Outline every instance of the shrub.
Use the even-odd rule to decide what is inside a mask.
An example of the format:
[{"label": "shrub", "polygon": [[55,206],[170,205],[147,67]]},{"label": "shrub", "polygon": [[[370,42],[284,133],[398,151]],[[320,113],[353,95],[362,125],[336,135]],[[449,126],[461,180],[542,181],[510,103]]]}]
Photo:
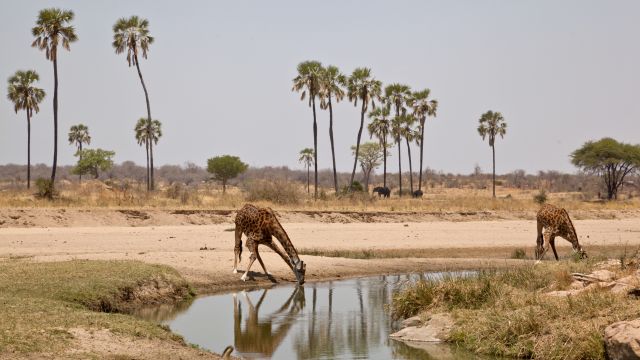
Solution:
[{"label": "shrub", "polygon": [[54,187],[54,183],[50,179],[38,178],[35,183],[37,189],[36,196],[42,198],[52,199],[56,194]]},{"label": "shrub", "polygon": [[277,204],[295,204],[299,203],[302,196],[297,186],[293,183],[283,180],[276,180],[272,181],[264,180],[249,181],[245,186],[246,196],[247,201],[268,201]]},{"label": "shrub", "polygon": [[533,199],[536,203],[540,204],[544,204],[547,200],[547,195],[545,190],[543,189],[541,189],[538,193],[534,195]]},{"label": "shrub", "polygon": [[[352,190],[354,193],[357,192],[364,192],[364,188],[362,184],[359,182],[354,180],[352,184]],[[347,194],[349,191],[349,189],[347,185],[345,185],[342,189],[342,194]]]},{"label": "shrub", "polygon": [[512,259],[526,259],[526,252],[524,249],[520,248],[514,250],[511,256]]}]

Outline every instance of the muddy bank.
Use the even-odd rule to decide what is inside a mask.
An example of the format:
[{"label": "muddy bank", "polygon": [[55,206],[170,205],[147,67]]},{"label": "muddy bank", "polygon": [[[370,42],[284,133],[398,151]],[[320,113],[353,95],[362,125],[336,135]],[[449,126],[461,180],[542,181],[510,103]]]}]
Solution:
[{"label": "muddy bank", "polygon": [[[234,224],[235,210],[137,209],[65,208],[31,208],[27,209],[11,208],[0,209],[0,228],[25,227],[92,227],[115,226],[160,226]],[[467,211],[413,212],[355,211],[339,211],[279,210],[277,213],[282,222],[311,223],[384,223],[447,221],[457,222],[503,220],[535,220],[535,211]],[[577,210],[570,212],[575,219],[622,219],[640,217],[640,210]]]}]

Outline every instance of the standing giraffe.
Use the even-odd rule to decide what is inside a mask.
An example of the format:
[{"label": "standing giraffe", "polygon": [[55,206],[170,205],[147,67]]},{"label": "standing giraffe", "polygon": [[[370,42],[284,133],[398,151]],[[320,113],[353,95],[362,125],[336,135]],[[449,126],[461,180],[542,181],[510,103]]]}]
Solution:
[{"label": "standing giraffe", "polygon": [[[306,269],[306,265],[300,259],[296,250],[287,234],[277,219],[273,211],[269,208],[260,208],[250,204],[245,204],[238,212],[235,219],[235,234],[234,265],[233,272],[237,274],[237,263],[241,261],[242,247],[242,234],[244,233],[247,237],[246,247],[250,250],[251,254],[248,266],[244,274],[242,275],[241,280],[246,281],[247,275],[254,261],[258,259],[260,264],[264,270],[265,274],[270,275],[265,266],[258,252],[258,245],[265,245],[277,253],[287,264],[295,274],[298,284],[303,285]],[[273,241],[272,236],[276,238],[281,244],[286,252],[283,252]]]},{"label": "standing giraffe", "polygon": [[566,210],[550,204],[544,204],[537,213],[537,237],[536,258],[538,261],[542,260],[550,245],[553,251],[556,260],[559,260],[555,246],[555,237],[559,236],[564,238],[572,244],[573,251],[579,253],[580,258],[586,258],[587,254],[582,248],[578,241],[578,237],[571,220]]}]

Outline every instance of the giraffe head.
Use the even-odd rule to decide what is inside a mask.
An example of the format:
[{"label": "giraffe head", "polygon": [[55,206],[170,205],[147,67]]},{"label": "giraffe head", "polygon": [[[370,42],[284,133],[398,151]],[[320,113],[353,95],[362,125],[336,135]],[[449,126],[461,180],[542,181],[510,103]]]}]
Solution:
[{"label": "giraffe head", "polygon": [[302,261],[298,259],[296,261],[292,260],[291,262],[293,269],[295,275],[298,283],[300,285],[304,284],[305,280],[306,266],[303,261]]},{"label": "giraffe head", "polygon": [[577,249],[574,249],[574,252],[578,254],[579,259],[587,259],[588,257],[588,256],[585,250],[584,250],[579,244]]}]

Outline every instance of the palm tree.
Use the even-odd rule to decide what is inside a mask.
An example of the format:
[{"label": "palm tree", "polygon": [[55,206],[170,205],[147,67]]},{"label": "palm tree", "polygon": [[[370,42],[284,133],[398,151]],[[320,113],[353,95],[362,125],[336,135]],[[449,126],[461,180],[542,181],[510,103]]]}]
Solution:
[{"label": "palm tree", "polygon": [[406,107],[405,107],[407,100],[411,94],[409,86],[397,83],[393,83],[385,87],[385,100],[387,105],[389,106],[393,105],[395,107],[396,115],[395,121],[396,131],[394,135],[398,144],[399,170],[399,196],[402,197],[402,182],[401,161],[400,154],[401,156],[400,141],[402,136],[401,129],[403,120],[398,117],[406,112]]},{"label": "palm tree", "polygon": [[331,145],[333,168],[334,187],[337,196],[338,192],[337,174],[335,156],[333,130],[333,125],[332,96],[339,102],[344,98],[345,94],[343,89],[346,85],[346,77],[339,70],[336,66],[332,66],[330,65],[323,70],[321,78],[320,94],[319,95],[321,101],[320,105],[321,109],[329,109],[330,120],[329,129],[329,133]]},{"label": "palm tree", "polygon": [[[82,159],[82,147],[85,142],[88,146],[90,144],[91,138],[89,134],[88,127],[83,124],[80,124],[71,126],[68,137],[69,144],[75,144],[78,150],[77,151],[80,162]],[[82,176],[80,173],[79,178],[80,184],[81,182]]]},{"label": "palm tree", "polygon": [[55,8],[40,10],[35,27],[32,28],[32,34],[35,38],[31,47],[36,47],[41,50],[45,51],[46,59],[53,62],[54,74],[54,91],[53,102],[54,124],[54,145],[51,184],[52,190],[55,183],[57,164],[58,114],[58,89],[57,52],[59,44],[70,52],[70,43],[78,40],[73,26],[67,25],[74,19],[74,13],[70,10],[63,10]]},{"label": "palm tree", "polygon": [[309,148],[306,148],[300,151],[300,153],[299,162],[304,163],[307,168],[307,186],[308,194],[310,191],[310,167],[314,162],[314,153],[313,149]]},{"label": "palm tree", "polygon": [[44,90],[33,86],[34,82],[39,81],[39,75],[33,70],[27,71],[17,71],[8,81],[8,99],[13,102],[16,114],[20,110],[25,110],[27,116],[28,148],[27,188],[30,188],[30,153],[31,131],[31,118],[34,112],[39,113],[39,103],[43,101],[45,94]]},{"label": "palm tree", "polygon": [[[135,133],[135,137],[139,145],[145,145],[146,151],[147,168],[148,170],[150,165],[151,149],[151,144],[157,144],[162,134],[160,121],[156,120],[150,121],[145,118],[140,118],[137,123],[134,129]],[[151,172],[147,171],[147,179],[148,191],[150,182],[149,179],[150,173]]]},{"label": "palm tree", "polygon": [[419,138],[419,134],[413,127],[417,119],[411,114],[400,115],[400,118],[402,123],[399,130],[401,136],[405,138],[407,147],[409,165],[410,185],[410,190],[413,195],[413,175],[412,168],[411,149],[410,144]]},{"label": "palm tree", "polygon": [[321,80],[323,69],[321,63],[317,61],[306,61],[301,63],[297,67],[298,75],[293,80],[293,84],[292,91],[302,92],[301,96],[301,100],[304,100],[308,92],[308,102],[313,111],[313,126],[314,148],[314,199],[317,199],[318,194],[317,147],[317,126],[315,100],[319,96],[321,89]]},{"label": "palm tree", "polygon": [[417,139],[420,147],[420,162],[419,185],[418,189],[421,190],[423,173],[423,152],[424,136],[425,124],[427,116],[434,116],[435,118],[438,104],[437,100],[429,99],[430,92],[429,88],[424,90],[413,93],[409,100],[409,104],[413,109],[413,113],[419,122],[418,128],[419,134],[419,139]]},{"label": "palm tree", "polygon": [[390,132],[394,140],[397,145],[398,152],[399,180],[399,196],[402,197],[402,180],[401,173],[402,175],[401,160],[401,144],[404,134],[403,130],[404,130],[405,123],[404,114],[399,116],[395,116],[391,121]]},{"label": "palm tree", "polygon": [[492,149],[493,161],[493,197],[496,198],[495,191],[495,143],[496,135],[500,135],[502,139],[506,133],[507,126],[501,113],[499,112],[488,111],[483,114],[479,120],[478,132],[483,139],[483,140],[488,136],[489,145]]},{"label": "palm tree", "polygon": [[[142,85],[146,100],[148,133],[147,139],[152,138],[152,129],[151,127],[153,123],[151,115],[149,96],[140,68],[138,55],[141,53],[142,57],[146,59],[149,46],[153,43],[154,39],[149,33],[149,23],[147,19],[143,19],[136,16],[132,16],[129,18],[121,18],[113,25],[114,39],[112,44],[115,49],[116,54],[127,52],[127,61],[129,66],[135,65]],[[155,186],[154,179],[153,152],[153,144],[151,142],[146,145],[149,153],[148,159],[147,170],[148,174],[147,179],[147,190],[154,190]]]},{"label": "palm tree", "polygon": [[381,106],[371,111],[368,116],[373,120],[368,126],[368,130],[371,138],[375,136],[380,142],[382,149],[386,149],[383,153],[383,186],[386,187],[387,159],[387,141],[391,126],[391,120],[389,119],[390,111],[388,106]]},{"label": "palm tree", "polygon": [[382,85],[380,81],[375,79],[371,75],[371,70],[368,68],[356,68],[347,81],[348,97],[349,101],[353,102],[356,107],[359,99],[361,102],[361,120],[357,138],[354,163],[348,189],[351,191],[355,175],[358,159],[361,136],[364,125],[364,117],[370,104],[373,109],[375,109],[375,101],[380,99]]}]

